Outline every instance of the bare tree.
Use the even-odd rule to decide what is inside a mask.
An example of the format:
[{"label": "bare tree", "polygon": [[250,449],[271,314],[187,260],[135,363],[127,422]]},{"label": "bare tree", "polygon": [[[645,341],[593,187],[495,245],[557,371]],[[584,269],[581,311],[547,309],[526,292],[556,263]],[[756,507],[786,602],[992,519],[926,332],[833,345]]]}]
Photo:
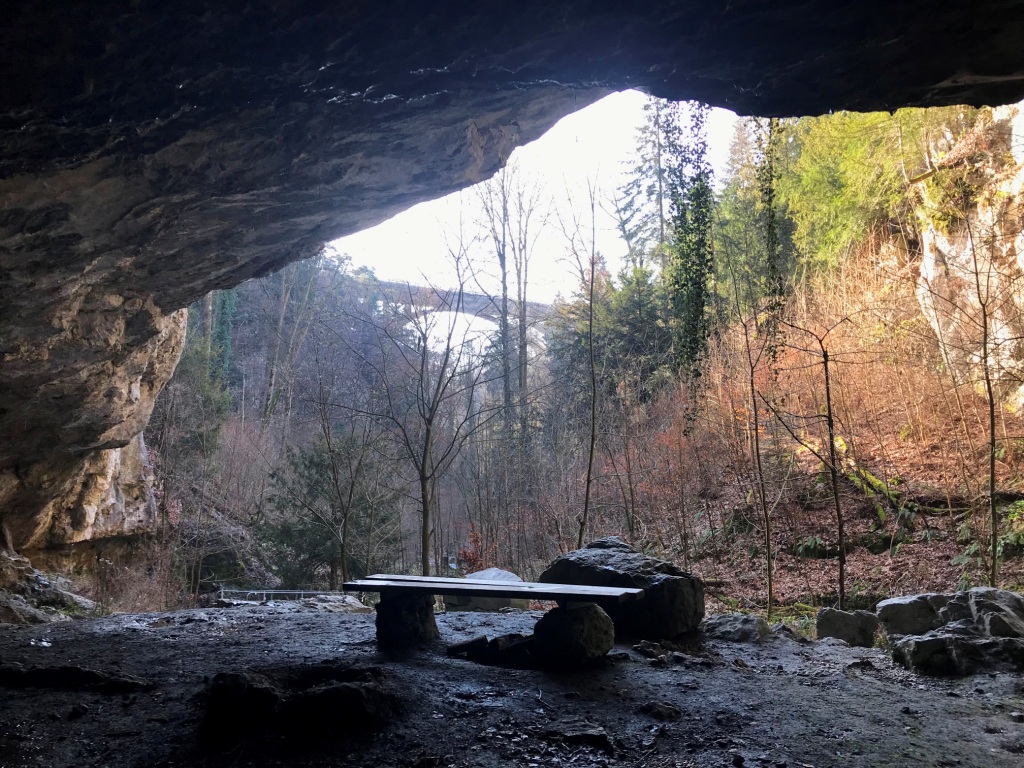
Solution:
[{"label": "bare tree", "polygon": [[[479,201],[483,214],[482,225],[498,266],[500,282],[500,296],[493,298],[498,319],[497,353],[499,360],[502,389],[502,408],[500,422],[500,443],[493,445],[504,459],[487,463],[496,469],[498,477],[496,507],[504,513],[509,559],[522,552],[526,544],[525,497],[532,473],[527,466],[530,451],[529,384],[530,358],[528,299],[530,258],[537,238],[546,223],[541,206],[541,194],[537,184],[524,180],[514,165],[502,170],[479,188]],[[514,296],[510,293],[509,280],[514,280]],[[514,324],[516,341],[512,340]]]},{"label": "bare tree", "polygon": [[482,387],[486,382],[486,366],[474,343],[478,335],[461,318],[465,293],[466,253],[463,247],[450,252],[458,275],[458,287],[447,291],[433,286],[419,290],[409,287],[402,296],[384,295],[381,306],[364,313],[357,319],[367,327],[373,340],[372,355],[360,349],[357,360],[378,378],[382,390],[370,407],[343,405],[379,420],[391,433],[403,458],[413,470],[420,515],[420,565],[423,575],[430,575],[438,484],[471,436],[498,413],[487,407],[482,398]]},{"label": "bare tree", "polygon": [[[577,540],[577,548],[582,548],[590,519],[595,457],[597,441],[598,379],[594,334],[595,330],[595,292],[599,257],[596,247],[596,223],[597,189],[593,182],[588,183],[589,222],[584,222],[578,214],[573,214],[571,220],[560,219],[560,228],[567,242],[568,255],[587,294],[587,334],[590,394],[590,408],[588,453],[583,505],[579,520]],[[576,211],[570,196],[570,209]]]},{"label": "bare tree", "polygon": [[266,359],[266,387],[261,415],[263,427],[267,426],[277,410],[282,396],[289,402],[293,375],[297,359],[314,319],[317,282],[322,273],[322,254],[309,260],[288,265],[272,278],[262,283],[265,291],[276,290],[274,316],[268,318],[269,347]]}]

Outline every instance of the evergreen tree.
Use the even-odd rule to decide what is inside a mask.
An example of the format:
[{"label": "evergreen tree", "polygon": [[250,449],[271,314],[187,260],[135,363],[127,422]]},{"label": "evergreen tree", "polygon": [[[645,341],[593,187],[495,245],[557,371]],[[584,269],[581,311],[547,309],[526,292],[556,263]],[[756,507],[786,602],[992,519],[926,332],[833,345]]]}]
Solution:
[{"label": "evergreen tree", "polygon": [[659,267],[663,266],[670,229],[671,188],[670,173],[673,151],[679,145],[680,123],[679,103],[650,96],[643,107],[645,119],[637,133],[635,159],[627,182],[621,189],[615,201],[619,229],[628,249],[627,260],[629,265],[643,268],[651,258]]},{"label": "evergreen tree", "polygon": [[622,396],[628,391],[638,401],[647,401],[669,377],[668,369],[671,363],[671,340],[666,314],[666,301],[663,286],[648,267],[635,266],[624,269],[619,278],[619,285],[611,290],[608,314],[608,341],[611,365],[608,374],[614,379],[616,391]]},{"label": "evergreen tree", "polygon": [[690,376],[698,375],[710,332],[710,308],[712,295],[713,257],[714,249],[712,235],[715,203],[712,185],[712,170],[707,155],[706,123],[709,106],[691,102],[688,106],[688,130],[672,147],[668,175],[671,205],[671,224],[665,280],[672,312],[672,326],[676,359],[680,369]]},{"label": "evergreen tree", "polygon": [[273,491],[268,500],[272,511],[266,518],[260,532],[277,576],[286,588],[305,588],[325,586],[335,591],[346,578],[360,578],[374,569],[372,555],[383,536],[381,531],[393,527],[397,512],[397,492],[385,488],[379,483],[382,473],[376,465],[378,457],[358,428],[337,424],[335,429],[305,448],[288,447],[283,467],[272,475]]},{"label": "evergreen tree", "polygon": [[[588,288],[589,275],[584,275],[578,292],[572,301],[556,301],[554,313],[546,325],[546,343],[552,380],[562,383],[551,403],[551,408],[561,412],[577,429],[587,421],[590,407],[590,300]],[[603,261],[598,257],[594,278],[593,305],[593,346],[598,377],[598,399],[604,399],[615,390],[612,379],[606,375],[614,363],[614,356],[608,342],[609,310],[613,288],[611,278]]]},{"label": "evergreen tree", "polygon": [[229,383],[234,380],[233,332],[237,307],[237,292],[233,289],[214,292],[213,302],[214,318],[212,333],[211,359],[211,375],[220,377],[223,382]]},{"label": "evergreen tree", "polygon": [[743,313],[748,311],[777,310],[787,290],[794,264],[794,251],[792,243],[792,223],[777,190],[784,164],[783,123],[777,119],[748,118],[737,124],[731,148],[726,183],[718,196],[715,221],[716,261],[715,270],[720,306],[729,306]]}]

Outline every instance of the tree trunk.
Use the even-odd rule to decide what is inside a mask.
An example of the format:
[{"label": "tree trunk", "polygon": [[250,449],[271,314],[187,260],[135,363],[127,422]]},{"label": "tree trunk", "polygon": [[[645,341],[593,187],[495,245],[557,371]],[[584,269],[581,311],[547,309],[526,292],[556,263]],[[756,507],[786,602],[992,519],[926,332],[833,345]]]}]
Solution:
[{"label": "tree trunk", "polygon": [[280,273],[280,281],[277,319],[271,334],[271,347],[267,354],[266,369],[267,384],[262,415],[262,420],[264,427],[268,424],[274,412],[279,394],[278,378],[279,374],[281,349],[288,304],[292,285],[289,276],[294,268],[290,266]]},{"label": "tree trunk", "polygon": [[421,571],[423,576],[430,576],[431,537],[432,530],[430,489],[429,478],[421,472],[419,480],[421,507]]},{"label": "tree trunk", "polygon": [[835,429],[831,393],[831,387],[828,350],[821,344],[822,349],[826,403],[826,421],[828,436],[829,466],[833,497],[837,518],[837,529],[839,553],[839,610],[845,610],[846,605],[845,586],[846,546],[843,514],[840,501],[837,459],[835,447]]},{"label": "tree trunk", "polygon": [[203,319],[203,345],[207,369],[208,377],[212,371],[213,337],[214,321],[214,305],[213,298],[214,291],[209,291],[203,299],[204,314]]},{"label": "tree trunk", "polygon": [[590,258],[590,271],[588,287],[588,334],[589,366],[591,390],[590,407],[590,427],[587,472],[586,473],[584,503],[577,538],[577,548],[582,550],[589,521],[594,462],[597,434],[597,372],[594,335],[594,308],[596,269],[596,242],[595,201],[592,193],[590,200],[591,209],[592,235]]}]

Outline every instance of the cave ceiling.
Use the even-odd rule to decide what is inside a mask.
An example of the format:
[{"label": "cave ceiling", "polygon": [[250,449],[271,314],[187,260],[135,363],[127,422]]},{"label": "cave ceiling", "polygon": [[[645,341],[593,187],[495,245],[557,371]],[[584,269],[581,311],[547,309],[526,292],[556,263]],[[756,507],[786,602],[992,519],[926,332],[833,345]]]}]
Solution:
[{"label": "cave ceiling", "polygon": [[662,97],[701,100],[745,114],[790,115],[958,103],[1000,104],[1024,98],[1024,5],[1006,0],[907,3],[737,0],[633,3],[615,2],[314,2],[302,0],[252,1],[7,2],[0,34],[0,484],[0,513],[19,541],[38,544],[46,534],[57,495],[82,492],[81,463],[93,453],[125,445],[143,426],[181,346],[181,309],[214,288],[228,287],[312,253],[323,243],[374,224],[410,205],[480,181],[500,167],[515,147],[539,136],[558,119],[616,89],[639,88]]}]

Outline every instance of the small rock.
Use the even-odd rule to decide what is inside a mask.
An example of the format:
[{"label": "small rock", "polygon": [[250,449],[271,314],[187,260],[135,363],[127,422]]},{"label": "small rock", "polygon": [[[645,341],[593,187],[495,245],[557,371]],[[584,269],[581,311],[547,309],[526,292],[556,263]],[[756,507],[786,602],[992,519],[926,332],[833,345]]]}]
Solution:
[{"label": "small rock", "polygon": [[762,617],[752,614],[721,614],[707,618],[701,625],[701,631],[708,637],[739,643],[760,643],[771,634],[766,621]]},{"label": "small rock", "polygon": [[664,648],[658,643],[647,640],[644,640],[633,646],[633,650],[648,658],[655,658],[664,654]]},{"label": "small rock", "polygon": [[488,665],[518,668],[528,668],[534,666],[532,650],[533,638],[515,632],[488,640],[484,635],[446,648],[446,655]]},{"label": "small rock", "polygon": [[298,603],[304,608],[308,608],[329,613],[344,613],[367,614],[373,612],[373,608],[364,604],[353,596],[347,595],[319,595],[303,599]]},{"label": "small rock", "polygon": [[454,644],[450,646],[446,649],[446,655],[450,657],[467,657],[480,652],[488,646],[488,640],[486,636],[479,636],[469,640]]},{"label": "small rock", "polygon": [[605,730],[601,727],[586,721],[568,721],[557,724],[555,728],[544,731],[538,734],[549,740],[556,740],[568,745],[581,746],[602,751],[610,755],[615,753],[615,746]]},{"label": "small rock", "polygon": [[682,712],[678,707],[666,702],[648,702],[641,706],[639,710],[641,713],[663,722],[673,722],[678,720],[682,717]]},{"label": "small rock", "polygon": [[788,625],[780,622],[771,626],[771,630],[774,635],[802,644],[806,644],[810,643],[809,638],[805,637]]}]

